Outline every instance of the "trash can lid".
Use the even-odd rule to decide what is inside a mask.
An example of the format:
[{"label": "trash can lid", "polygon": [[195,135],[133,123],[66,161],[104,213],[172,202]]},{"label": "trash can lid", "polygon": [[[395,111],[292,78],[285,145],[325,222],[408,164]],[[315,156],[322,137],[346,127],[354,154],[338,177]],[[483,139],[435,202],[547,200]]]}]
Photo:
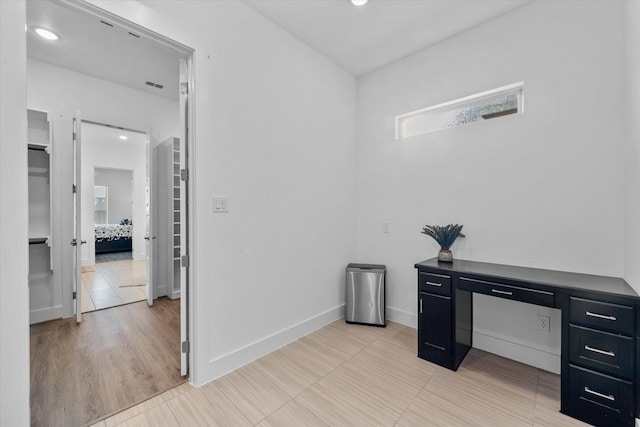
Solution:
[{"label": "trash can lid", "polygon": [[367,269],[386,270],[386,265],[370,264],[350,263],[347,267],[347,269]]}]

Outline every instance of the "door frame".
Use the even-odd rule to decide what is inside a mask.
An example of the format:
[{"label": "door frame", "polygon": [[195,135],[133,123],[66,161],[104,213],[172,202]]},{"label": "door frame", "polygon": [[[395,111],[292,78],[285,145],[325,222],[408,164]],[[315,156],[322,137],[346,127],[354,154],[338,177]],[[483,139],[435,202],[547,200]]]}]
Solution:
[{"label": "door frame", "polygon": [[[195,217],[196,205],[194,196],[196,187],[196,179],[195,160],[196,156],[195,127],[195,73],[194,60],[196,53],[195,49],[123,18],[118,15],[87,2],[86,0],[51,0],[56,3],[80,13],[86,14],[112,22],[117,25],[162,44],[178,53],[186,68],[180,71],[180,84],[187,83],[188,87],[188,94],[185,101],[185,110],[180,119],[181,128],[179,138],[184,138],[186,159],[185,166],[188,171],[188,179],[185,186],[185,198],[188,202],[187,211],[187,221],[188,225],[185,235],[186,246],[185,250],[189,258],[185,284],[185,293],[180,296],[186,300],[185,307],[187,311],[180,324],[185,323],[185,338],[187,342],[187,378],[196,384],[197,373],[195,332],[196,306],[194,299],[196,284],[195,278],[196,262],[194,236],[197,235]],[[22,53],[26,58],[26,43]]]},{"label": "door frame", "polygon": [[[0,424],[26,425],[30,423],[29,409],[30,403],[29,370],[29,320],[28,291],[26,286],[7,289],[2,305],[2,320],[11,319],[13,323],[3,322],[0,326],[2,344],[10,343],[11,351],[1,350],[2,369],[11,366],[10,375],[1,387],[3,391],[11,390],[0,403]],[[3,140],[26,141],[27,120],[26,61],[26,0],[16,0],[9,2],[0,1],[2,26],[0,42],[3,49],[3,77],[0,81],[0,86],[7,91],[0,100],[3,119],[7,118],[7,126],[3,126],[1,132]],[[2,265],[12,265],[11,269],[3,269],[0,277],[19,283],[25,281],[28,274],[28,224],[23,212],[27,205],[26,180],[27,171],[26,156],[26,144],[3,144],[2,152],[8,156],[2,158],[0,164],[11,167],[3,171],[3,179],[14,174],[13,178],[17,181],[16,189],[7,196],[13,203],[11,209],[0,208],[0,212],[12,220],[11,226],[2,230],[16,230],[2,242],[0,246],[13,256]],[[190,377],[193,383],[199,383],[197,370],[195,332],[196,306],[191,298],[188,315],[190,335],[192,339],[190,357]],[[196,183],[195,162],[195,143],[194,132],[189,132],[187,143],[191,154],[188,165],[192,178],[187,187],[190,194],[195,194]],[[83,9],[96,16],[111,16],[120,23],[130,23],[119,16],[90,5],[85,1],[78,1],[71,6]],[[195,84],[195,71],[192,66],[188,80],[192,90],[187,126],[195,130]],[[189,292],[194,296],[197,285],[195,278],[195,244],[190,239],[191,266],[189,273]],[[197,205],[193,199],[189,220],[191,224],[190,236],[196,236],[195,210]],[[181,46],[192,65],[195,54],[195,49],[173,42],[175,46]],[[135,29],[141,33],[150,34],[157,40],[165,38],[136,25]],[[25,161],[13,162],[13,155]],[[18,245],[24,245],[21,250],[15,250]]]}]

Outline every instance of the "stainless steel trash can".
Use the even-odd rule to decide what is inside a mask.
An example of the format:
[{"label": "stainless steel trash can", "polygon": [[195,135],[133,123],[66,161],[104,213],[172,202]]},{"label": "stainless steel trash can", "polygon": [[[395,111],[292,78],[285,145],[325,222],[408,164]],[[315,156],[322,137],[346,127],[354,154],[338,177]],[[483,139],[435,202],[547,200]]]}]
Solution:
[{"label": "stainless steel trash can", "polygon": [[385,286],[386,266],[373,264],[356,264],[352,263],[347,266],[346,275],[346,301],[345,318],[347,323],[353,323],[386,327],[385,304]]}]

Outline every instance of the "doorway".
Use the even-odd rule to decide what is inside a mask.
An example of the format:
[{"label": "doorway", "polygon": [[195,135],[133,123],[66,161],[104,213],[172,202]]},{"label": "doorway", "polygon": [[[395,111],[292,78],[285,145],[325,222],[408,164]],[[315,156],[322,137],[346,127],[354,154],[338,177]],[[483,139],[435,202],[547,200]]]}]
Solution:
[{"label": "doorway", "polygon": [[[51,263],[52,291],[64,301],[62,318],[34,325],[31,329],[32,424],[69,425],[90,423],[148,398],[188,379],[189,239],[189,184],[187,180],[188,147],[194,143],[188,138],[187,125],[190,121],[188,84],[193,80],[190,73],[192,51],[119,19],[83,2],[70,4],[51,0],[27,3],[28,29],[37,26],[39,20],[46,18],[47,27],[65,32],[61,40],[84,40],[97,57],[79,55],[78,44],[71,53],[62,45],[51,49],[28,30],[28,106],[49,112],[53,128],[51,188],[54,235],[50,240],[53,259]],[[91,179],[83,179],[83,153],[87,135],[100,123],[109,123],[108,128],[120,133],[144,128],[146,156],[152,155],[155,148],[170,138],[172,162],[169,175],[174,196],[167,216],[173,233],[159,244],[153,223],[154,192],[148,190],[154,171],[152,162],[144,166],[144,213],[118,214],[109,218],[109,206],[96,213],[96,202],[109,200],[109,185],[99,184],[96,190],[96,170],[130,170],[136,189],[135,178],[138,168],[127,165],[131,153],[120,153],[116,163],[101,161],[88,168]],[[152,271],[145,274],[145,301],[99,310],[88,312],[83,317],[82,294],[92,294],[82,283],[82,275],[95,266],[96,216],[106,215],[106,221],[131,226],[131,257],[136,262],[142,246],[142,259],[164,252],[171,260],[173,283],[164,295],[153,286],[158,274],[149,262],[143,260]],[[134,63],[140,66],[123,78],[121,73]],[[150,74],[142,82],[130,80],[132,75],[140,77],[140,72]],[[115,294],[134,294],[120,285]],[[126,54],[146,61],[127,61]],[[69,393],[61,393],[64,384],[68,385]],[[104,60],[117,65],[113,66],[105,66]],[[81,209],[87,201],[91,208]],[[64,370],[57,365],[64,360]],[[56,372],[67,378],[55,377]]]},{"label": "doorway", "polygon": [[83,195],[81,209],[83,236],[87,243],[82,246],[81,273],[81,309],[82,313],[145,300],[147,282],[147,258],[145,241],[146,197],[148,181],[147,175],[147,145],[149,140],[146,134],[93,123],[82,122],[81,178]]}]

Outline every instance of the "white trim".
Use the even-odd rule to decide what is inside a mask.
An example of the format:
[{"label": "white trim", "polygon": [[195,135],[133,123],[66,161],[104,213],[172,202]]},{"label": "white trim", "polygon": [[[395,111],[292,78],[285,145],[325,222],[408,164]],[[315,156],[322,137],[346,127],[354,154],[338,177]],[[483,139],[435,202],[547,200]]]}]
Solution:
[{"label": "white trim", "polygon": [[28,236],[28,217],[24,213],[28,211],[27,130],[26,77],[26,0],[0,1],[0,109],[0,185],[2,189],[2,200],[0,207],[0,306],[0,426],[30,426],[30,413],[29,402],[30,380],[29,362],[30,358],[28,266],[29,261]]},{"label": "white trim", "polygon": [[187,58],[193,51],[190,47],[151,30],[135,22],[130,21],[101,7],[92,4],[85,0],[53,0],[55,3],[86,15],[90,15],[96,18],[113,22],[119,26],[144,37],[150,39],[178,52],[183,58]]},{"label": "white trim", "polygon": [[190,54],[185,60],[187,65],[189,93],[187,105],[189,109],[187,116],[187,122],[188,135],[185,139],[188,155],[186,166],[189,172],[189,178],[186,183],[190,203],[187,220],[189,225],[188,242],[189,265],[187,294],[188,298],[188,326],[187,334],[190,345],[188,365],[188,378],[192,384],[198,384],[201,378],[198,353],[197,316],[197,288],[196,284],[197,260],[196,242],[194,237],[198,235],[196,216],[197,209],[196,186],[196,107],[196,89],[195,81],[196,59],[197,52],[192,49]]},{"label": "white trim", "polygon": [[54,319],[58,319],[63,317],[63,305],[56,306],[35,310],[30,311],[30,324],[34,324],[43,322],[48,321]]},{"label": "white trim", "polygon": [[[344,317],[344,311],[345,305],[343,304],[308,319],[274,333],[242,347],[222,355],[209,360],[209,371],[204,377],[211,381],[278,349],[279,348],[329,324]],[[197,384],[200,386],[204,384]]]},{"label": "white trim", "polygon": [[513,360],[560,375],[561,355],[552,353],[540,349],[527,346],[490,335],[481,333],[477,331],[473,331],[473,347]]},{"label": "white trim", "polygon": [[387,320],[407,326],[417,330],[417,314],[409,312],[393,307],[386,306],[386,312]]}]

